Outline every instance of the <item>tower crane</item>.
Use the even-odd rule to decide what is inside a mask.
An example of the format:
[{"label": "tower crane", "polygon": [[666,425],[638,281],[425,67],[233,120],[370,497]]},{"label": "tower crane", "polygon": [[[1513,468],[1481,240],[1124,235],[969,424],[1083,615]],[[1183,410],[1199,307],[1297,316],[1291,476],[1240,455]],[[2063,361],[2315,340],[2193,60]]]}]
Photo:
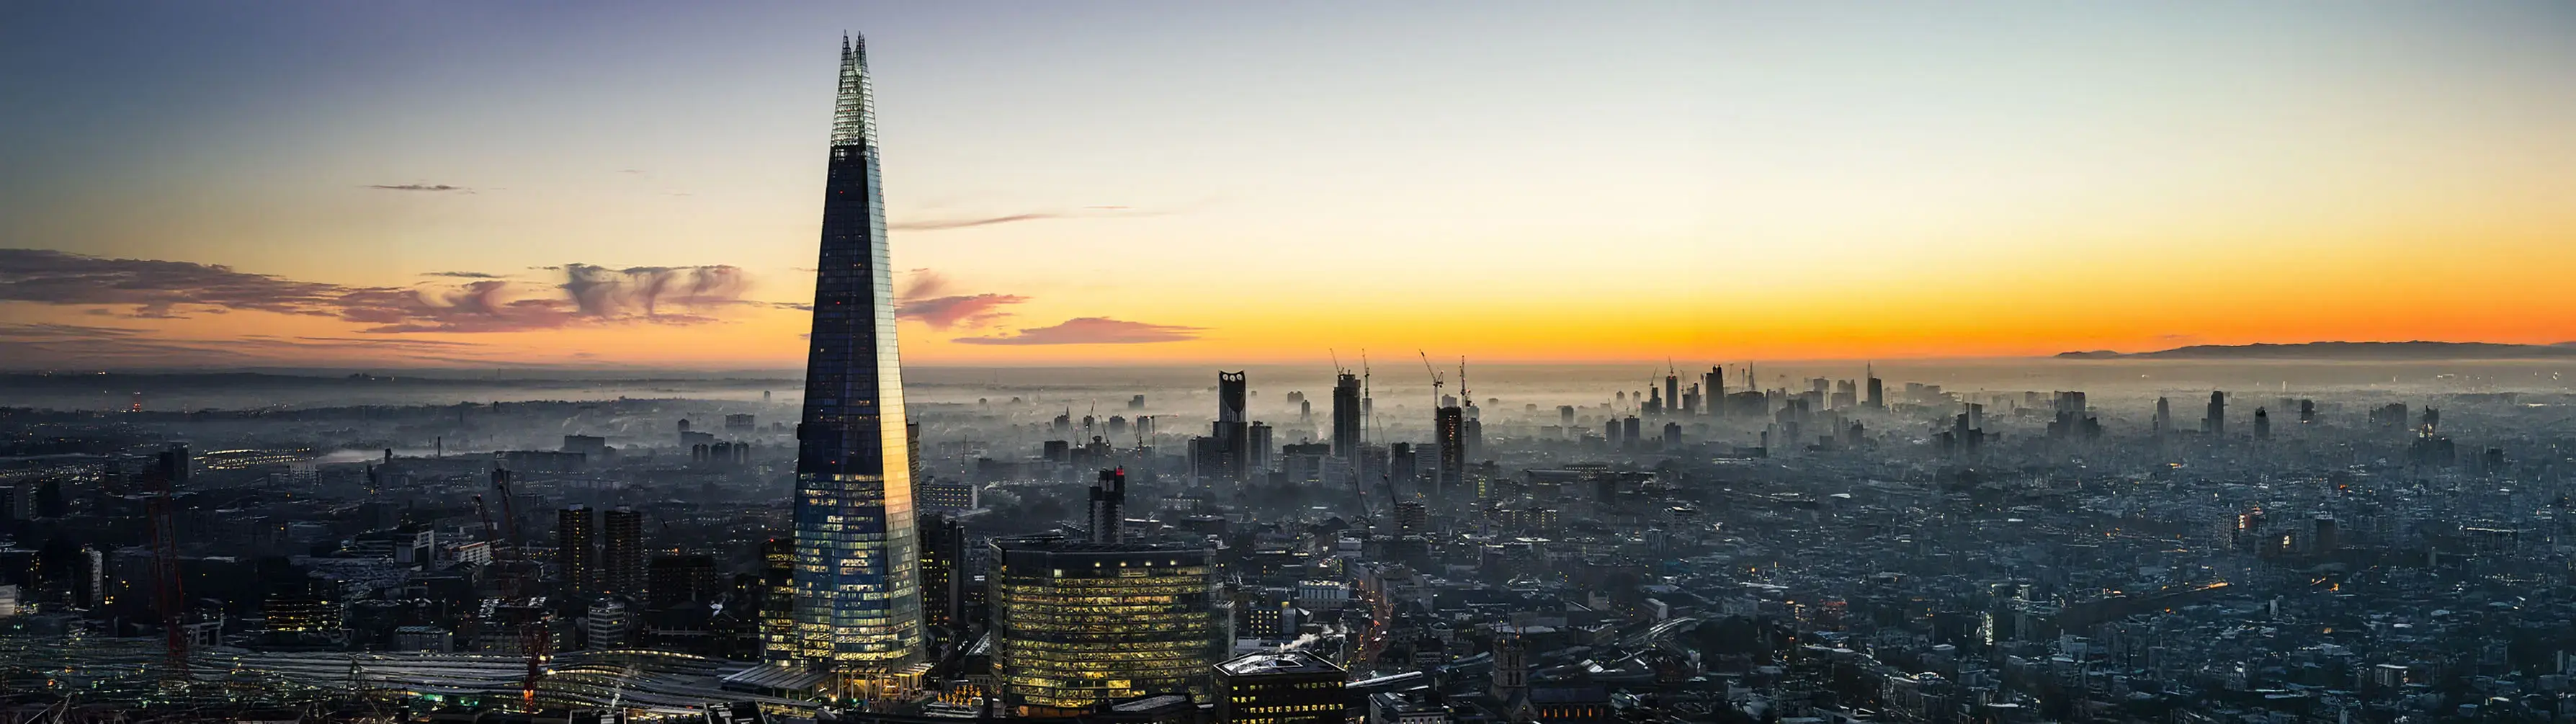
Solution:
[{"label": "tower crane", "polygon": [[1431,395],[1432,407],[1436,413],[1440,405],[1441,399],[1440,390],[1444,387],[1445,381],[1428,360],[1427,353],[1417,350],[1431,379],[1432,389]]}]

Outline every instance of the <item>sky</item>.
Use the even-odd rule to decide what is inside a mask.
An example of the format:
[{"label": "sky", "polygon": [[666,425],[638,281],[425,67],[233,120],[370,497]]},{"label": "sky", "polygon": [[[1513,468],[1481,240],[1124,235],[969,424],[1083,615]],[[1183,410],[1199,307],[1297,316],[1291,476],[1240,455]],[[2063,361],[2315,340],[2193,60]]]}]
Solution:
[{"label": "sky", "polygon": [[1279,363],[1420,351],[1500,362],[1988,357],[2256,342],[2432,340],[2557,343],[2576,334],[2576,4],[2544,2],[1692,3],[1336,3],[14,3],[0,7],[0,368],[577,366],[734,369],[801,365],[839,44],[844,31],[865,34],[874,76],[904,358],[915,364]]}]

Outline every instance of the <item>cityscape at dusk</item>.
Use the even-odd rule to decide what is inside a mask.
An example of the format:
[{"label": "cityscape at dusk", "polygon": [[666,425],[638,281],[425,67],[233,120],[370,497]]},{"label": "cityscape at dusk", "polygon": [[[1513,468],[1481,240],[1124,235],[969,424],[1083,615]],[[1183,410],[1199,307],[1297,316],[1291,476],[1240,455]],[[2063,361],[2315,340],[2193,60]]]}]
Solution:
[{"label": "cityscape at dusk", "polygon": [[1314,3],[26,4],[0,10],[0,491],[0,724],[2406,724],[2576,721],[2576,215],[2576,7],[2562,3]]}]

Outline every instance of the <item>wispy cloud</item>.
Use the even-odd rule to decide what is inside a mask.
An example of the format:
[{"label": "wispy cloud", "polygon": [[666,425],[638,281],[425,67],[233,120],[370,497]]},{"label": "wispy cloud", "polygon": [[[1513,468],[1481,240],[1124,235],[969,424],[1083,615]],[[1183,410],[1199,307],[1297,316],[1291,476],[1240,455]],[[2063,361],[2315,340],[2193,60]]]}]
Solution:
[{"label": "wispy cloud", "polygon": [[368,333],[527,331],[606,323],[696,324],[717,321],[718,310],[741,304],[753,281],[740,268],[724,265],[613,268],[579,263],[550,267],[563,281],[550,285],[476,276],[471,272],[434,273],[439,276],[474,280],[460,284],[407,287],[353,287],[237,271],[226,266],[170,261],[102,258],[48,250],[0,248],[0,301],[130,308],[126,316],[140,318],[185,318],[185,312],[257,311],[332,317],[364,324]]},{"label": "wispy cloud", "polygon": [[985,216],[959,216],[891,222],[887,229],[898,231],[930,231],[960,229],[1011,223],[1056,219],[1149,216],[1162,215],[1156,212],[1139,211],[1125,205],[1094,205],[1080,207],[1070,211],[1048,210]]},{"label": "wispy cloud", "polygon": [[1030,298],[1022,295],[994,293],[948,293],[957,289],[944,275],[928,268],[916,268],[905,272],[897,298],[896,318],[916,320],[943,331],[958,327],[977,328],[996,322],[1010,314],[1001,308],[1026,302]]},{"label": "wispy cloud", "polygon": [[966,344],[995,345],[1139,344],[1197,340],[1205,328],[1137,322],[1100,317],[1072,318],[1054,326],[1023,329],[1011,333],[989,336],[956,338],[954,342]]},{"label": "wispy cloud", "polygon": [[998,216],[953,218],[888,223],[888,230],[913,231],[948,230],[1045,219],[1064,218],[1067,214],[1057,213],[1023,213]]},{"label": "wispy cloud", "polygon": [[1029,301],[1025,296],[993,293],[957,295],[903,301],[898,304],[897,317],[918,320],[936,329],[945,330],[958,326],[979,327],[1009,314],[1000,308]]},{"label": "wispy cloud", "polygon": [[422,276],[430,276],[475,279],[502,279],[503,275],[479,272],[461,271],[437,271],[422,273]]},{"label": "wispy cloud", "polygon": [[387,185],[383,184],[371,184],[364,186],[371,189],[395,191],[445,192],[458,192],[471,193],[473,189],[465,187],[443,184],[414,184]]}]

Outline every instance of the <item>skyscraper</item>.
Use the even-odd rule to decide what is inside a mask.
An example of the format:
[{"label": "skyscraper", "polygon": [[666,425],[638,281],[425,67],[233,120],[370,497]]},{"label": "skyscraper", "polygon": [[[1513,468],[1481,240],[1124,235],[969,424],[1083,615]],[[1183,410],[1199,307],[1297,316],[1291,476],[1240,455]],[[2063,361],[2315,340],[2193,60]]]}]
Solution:
[{"label": "skyscraper", "polygon": [[1884,410],[1885,406],[1883,381],[1875,375],[1874,365],[1865,367],[1866,385],[1866,399],[1865,406],[1874,410]]},{"label": "skyscraper", "polygon": [[1218,414],[1211,433],[1211,450],[1213,467],[1206,475],[1231,482],[1239,482],[1243,480],[1249,444],[1249,434],[1246,416],[1247,380],[1245,372],[1220,372]]},{"label": "skyscraper", "polygon": [[[1704,387],[1706,391],[1706,413],[1714,417],[1722,417],[1726,415],[1727,395],[1723,372],[1720,367],[1712,366],[1709,372],[1704,375]],[[1571,425],[1570,417],[1566,424]]]},{"label": "skyscraper", "polygon": [[1334,457],[1347,460],[1355,457],[1362,442],[1362,428],[1360,379],[1346,372],[1338,375],[1332,395],[1332,449]]},{"label": "skyscraper", "polygon": [[924,514],[918,518],[917,532],[921,541],[921,571],[923,606],[927,624],[945,628],[952,637],[963,630],[963,579],[960,569],[965,552],[964,526],[956,516],[947,514]]},{"label": "skyscraper", "polygon": [[2205,417],[2202,423],[2203,432],[2214,437],[2223,436],[2225,432],[2225,393],[2215,391],[2211,393]]},{"label": "skyscraper", "polygon": [[646,564],[642,534],[642,514],[630,508],[620,507],[602,513],[602,543],[599,559],[601,593],[628,597],[640,602],[646,599]]},{"label": "skyscraper", "polygon": [[1437,439],[1437,485],[1435,495],[1444,496],[1456,495],[1463,485],[1467,457],[1463,410],[1456,406],[1443,406],[1435,410],[1435,432]]},{"label": "skyscraper", "polygon": [[872,94],[863,38],[844,42],[828,163],[804,403],[798,430],[797,496],[794,507],[797,661],[814,668],[846,672],[911,665],[921,657],[923,640],[909,459]]},{"label": "skyscraper", "polygon": [[597,592],[600,586],[594,553],[597,537],[595,518],[590,508],[579,504],[559,510],[556,534],[557,563],[562,575],[565,593],[577,599]]}]

